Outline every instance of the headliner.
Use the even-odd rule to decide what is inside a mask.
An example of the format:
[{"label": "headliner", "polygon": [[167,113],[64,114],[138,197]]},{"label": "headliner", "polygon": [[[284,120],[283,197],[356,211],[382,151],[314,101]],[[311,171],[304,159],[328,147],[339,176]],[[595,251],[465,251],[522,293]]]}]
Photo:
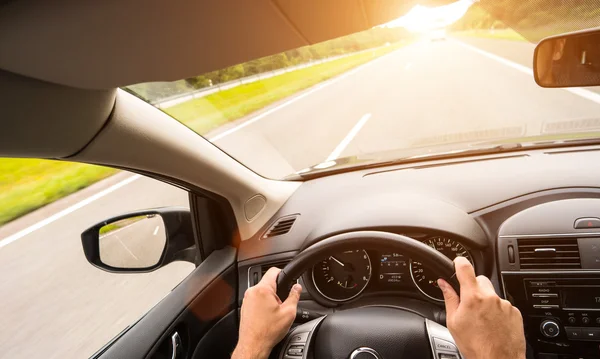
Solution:
[{"label": "headliner", "polygon": [[85,89],[108,89],[137,83],[155,81],[172,81],[197,75],[268,55],[361,31],[390,21],[404,14],[417,3],[430,6],[450,3],[454,0],[224,0],[202,1],[174,0],[167,2],[159,0],[128,0],[92,2],[76,0],[22,0],[5,2],[0,12],[0,69],[44,81]]}]

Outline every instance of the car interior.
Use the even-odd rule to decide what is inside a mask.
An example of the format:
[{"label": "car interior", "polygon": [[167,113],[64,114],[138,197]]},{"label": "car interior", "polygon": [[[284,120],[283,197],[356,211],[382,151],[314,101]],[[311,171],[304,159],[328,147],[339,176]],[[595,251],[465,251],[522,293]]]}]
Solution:
[{"label": "car interior", "polygon": [[[499,296],[510,301],[523,315],[529,358],[600,358],[600,165],[600,144],[587,141],[568,141],[540,146],[499,146],[493,153],[453,152],[439,157],[356,167],[349,164],[280,180],[263,177],[171,117],[121,87],[149,81],[173,81],[280,52],[362,31],[393,20],[416,4],[432,6],[453,2],[448,0],[404,0],[352,1],[320,0],[124,1],[112,2],[0,0],[0,102],[2,125],[0,151],[1,156],[66,160],[124,169],[180,187],[189,192],[190,208],[154,208],[103,219],[81,235],[83,252],[90,265],[114,273],[150,272],[178,260],[196,264],[194,271],[144,316],[100,349],[92,358],[229,358],[237,341],[240,308],[246,289],[256,285],[271,266],[283,269],[277,280],[279,297],[284,300],[294,282],[303,285],[296,321],[289,333],[271,354],[271,358],[348,358],[357,347],[374,348],[382,358],[462,358],[446,326],[443,297],[435,280],[443,277],[459,292],[452,261],[457,256],[467,257],[479,275],[488,276]],[[100,239],[124,221],[128,224],[141,220],[150,222],[160,220],[166,234],[162,243],[145,247],[154,259],[139,267],[131,267],[119,258],[110,258],[110,249]],[[548,82],[541,74],[534,78],[543,87],[592,86],[600,83],[592,77]],[[596,32],[569,34],[597,44]],[[531,63],[543,63],[542,41]]]}]

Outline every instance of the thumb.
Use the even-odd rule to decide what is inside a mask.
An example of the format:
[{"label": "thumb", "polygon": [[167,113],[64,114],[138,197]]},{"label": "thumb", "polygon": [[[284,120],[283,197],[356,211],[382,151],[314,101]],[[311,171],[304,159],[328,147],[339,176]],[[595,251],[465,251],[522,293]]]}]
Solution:
[{"label": "thumb", "polygon": [[442,278],[438,279],[438,284],[443,293],[445,304],[447,317],[452,317],[457,309],[460,303],[460,299],[455,290]]},{"label": "thumb", "polygon": [[298,284],[294,284],[287,298],[282,304],[283,307],[290,307],[294,309],[294,312],[296,309],[300,298],[300,294],[302,290],[302,286]]}]

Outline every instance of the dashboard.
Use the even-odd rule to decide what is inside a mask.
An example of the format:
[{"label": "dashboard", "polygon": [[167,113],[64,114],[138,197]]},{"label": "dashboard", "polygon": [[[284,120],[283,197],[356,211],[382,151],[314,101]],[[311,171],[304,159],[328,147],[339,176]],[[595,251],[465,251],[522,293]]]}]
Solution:
[{"label": "dashboard", "polygon": [[[238,253],[239,286],[238,299],[241,304],[245,289],[255,284],[270,266],[282,267],[304,249],[326,238],[341,233],[366,230],[402,234],[431,246],[451,259],[459,255],[468,258],[474,265],[476,273],[489,277],[497,293],[518,308],[523,316],[530,358],[551,359],[600,358],[600,166],[581,166],[585,163],[600,163],[600,147],[589,146],[564,149],[551,149],[403,165],[341,173],[305,182],[255,237],[241,242]],[[372,249],[338,253],[319,260],[298,279],[303,287],[300,306],[323,314],[364,306],[381,305],[405,308],[443,324],[445,319],[441,294],[427,265],[396,251]]]}]

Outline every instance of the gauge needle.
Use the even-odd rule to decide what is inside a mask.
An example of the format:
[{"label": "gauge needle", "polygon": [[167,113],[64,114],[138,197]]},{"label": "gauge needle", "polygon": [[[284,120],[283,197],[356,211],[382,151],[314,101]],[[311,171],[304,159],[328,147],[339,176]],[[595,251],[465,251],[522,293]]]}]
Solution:
[{"label": "gauge needle", "polygon": [[336,258],[332,256],[328,257],[333,260],[343,267],[345,266],[344,263],[343,263],[339,260]]}]

